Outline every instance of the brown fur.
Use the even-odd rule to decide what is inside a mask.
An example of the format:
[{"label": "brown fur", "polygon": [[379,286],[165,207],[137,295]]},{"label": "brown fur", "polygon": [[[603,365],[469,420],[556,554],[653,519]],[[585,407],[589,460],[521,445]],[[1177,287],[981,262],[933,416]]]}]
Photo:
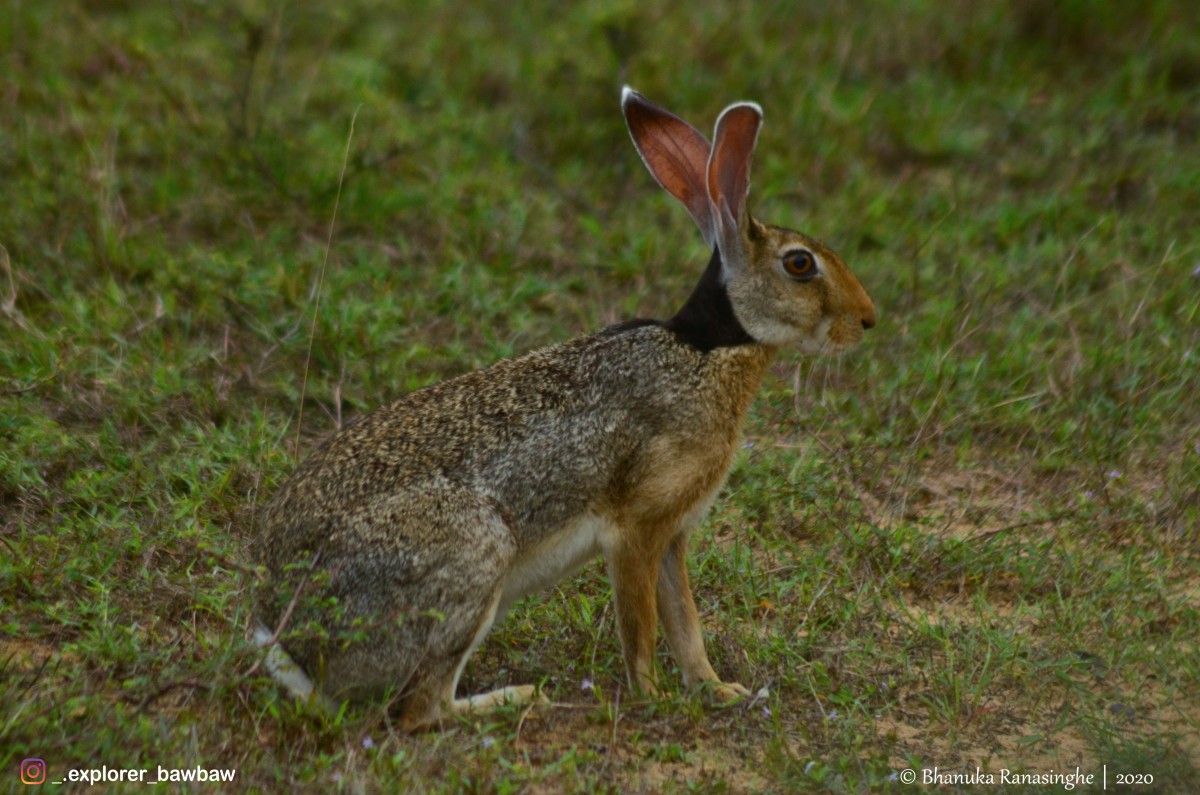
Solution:
[{"label": "brown fur", "polygon": [[[658,181],[684,203],[717,253],[691,300],[671,322],[636,322],[538,351],[414,392],[359,419],[318,449],[263,509],[255,552],[269,579],[255,596],[256,639],[268,645],[285,629],[267,664],[294,692],[359,700],[393,694],[405,728],[435,725],[449,715],[539,697],[531,687],[507,688],[470,699],[453,698],[462,666],[491,626],[522,594],[555,581],[598,553],[607,559],[628,677],[643,692],[655,692],[654,652],[659,618],[687,686],[707,685],[724,701],[746,693],[741,685],[721,682],[707,657],[685,567],[687,532],[702,518],[732,466],[748,407],[778,346],[789,343],[816,352],[849,348],[875,320],[874,305],[834,252],[798,233],[757,223],[744,207],[750,159],[761,115],[756,106],[735,104],[722,115],[713,147],[693,128],[631,92],[623,103],[634,139]],[[821,277],[797,282],[780,269],[780,256],[800,246],[814,253]]]}]

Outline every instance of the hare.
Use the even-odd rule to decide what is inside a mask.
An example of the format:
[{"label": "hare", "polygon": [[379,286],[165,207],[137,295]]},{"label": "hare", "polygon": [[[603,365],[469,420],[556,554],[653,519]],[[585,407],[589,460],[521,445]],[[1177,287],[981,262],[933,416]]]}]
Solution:
[{"label": "hare", "polygon": [[655,649],[658,619],[687,687],[706,686],[720,702],[746,695],[743,685],[722,681],[708,659],[685,565],[688,533],[709,509],[733,462],[747,409],[777,349],[789,345],[811,354],[842,351],[858,343],[877,320],[873,301],[837,254],[809,236],[756,221],[747,210],[750,167],[763,112],[746,101],[728,106],[716,121],[713,144],[689,124],[626,87],[621,104],[635,146],[656,181],[685,206],[714,253],[698,284],[681,309],[667,320],[633,320],[424,388],[369,413],[336,434],[307,459],[261,512],[256,554],[267,575],[255,598],[255,642],[269,648],[266,666],[294,694],[328,703],[393,695],[402,727],[412,730],[435,727],[455,714],[542,699],[533,686],[508,687],[474,698],[455,699],[458,680],[470,655],[516,600],[563,578],[597,555],[603,555],[614,592],[617,622],[629,683],[644,695],[656,693]]}]

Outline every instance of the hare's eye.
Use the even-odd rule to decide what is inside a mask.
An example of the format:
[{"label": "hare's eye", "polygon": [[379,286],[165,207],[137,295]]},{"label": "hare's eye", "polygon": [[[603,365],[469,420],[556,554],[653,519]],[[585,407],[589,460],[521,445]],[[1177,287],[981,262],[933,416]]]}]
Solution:
[{"label": "hare's eye", "polygon": [[816,276],[818,271],[814,255],[809,251],[802,249],[798,249],[787,252],[783,257],[783,265],[786,272],[791,277],[802,280],[807,280]]}]

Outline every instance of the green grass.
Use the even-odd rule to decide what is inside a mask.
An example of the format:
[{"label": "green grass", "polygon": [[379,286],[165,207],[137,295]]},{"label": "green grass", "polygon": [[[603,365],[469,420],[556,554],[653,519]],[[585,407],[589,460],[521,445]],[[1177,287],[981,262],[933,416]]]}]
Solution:
[{"label": "green grass", "polygon": [[[280,3],[12,3],[0,19],[0,779],[16,786],[20,759],[44,757],[53,781],[73,768],[236,767],[238,790],[383,792],[902,791],[901,769],[1056,771],[1149,773],[1154,791],[1185,791],[1200,775],[1200,237],[1200,14],[1186,3],[999,3],[755,4],[538,3],[514,13],[506,4]],[[706,128],[729,100],[758,99],[766,111],[751,200],[758,217],[818,235],[842,254],[880,306],[880,324],[861,349],[834,362],[782,358],[755,404],[744,451],[723,496],[693,542],[691,570],[715,668],[767,697],[722,710],[684,693],[663,647],[664,697],[642,702],[625,693],[609,589],[597,565],[515,610],[469,664],[462,690],[541,681],[556,706],[406,738],[371,708],[324,720],[299,711],[263,676],[245,639],[254,512],[335,424],[414,388],[634,315],[665,316],[682,302],[706,259],[688,216],[652,184],[630,145],[617,104],[624,81]]]}]

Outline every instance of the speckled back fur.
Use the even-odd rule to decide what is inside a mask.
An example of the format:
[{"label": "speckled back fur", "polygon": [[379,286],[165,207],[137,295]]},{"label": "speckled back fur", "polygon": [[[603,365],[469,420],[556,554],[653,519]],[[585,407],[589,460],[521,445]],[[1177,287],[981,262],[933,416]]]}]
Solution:
[{"label": "speckled back fur", "polygon": [[[517,545],[530,545],[598,501],[619,500],[630,478],[643,476],[645,446],[658,437],[692,439],[729,454],[741,426],[729,419],[743,414],[758,383],[765,350],[741,346],[703,355],[662,327],[649,325],[624,331],[604,332],[540,350],[422,389],[360,418],[328,441],[306,461],[263,511],[263,561],[274,566],[291,559],[296,545],[314,548],[344,536],[364,539],[381,524],[375,506],[403,491],[420,491],[441,480],[481,494],[510,525]],[[386,532],[381,542],[399,546],[404,540]]]}]

